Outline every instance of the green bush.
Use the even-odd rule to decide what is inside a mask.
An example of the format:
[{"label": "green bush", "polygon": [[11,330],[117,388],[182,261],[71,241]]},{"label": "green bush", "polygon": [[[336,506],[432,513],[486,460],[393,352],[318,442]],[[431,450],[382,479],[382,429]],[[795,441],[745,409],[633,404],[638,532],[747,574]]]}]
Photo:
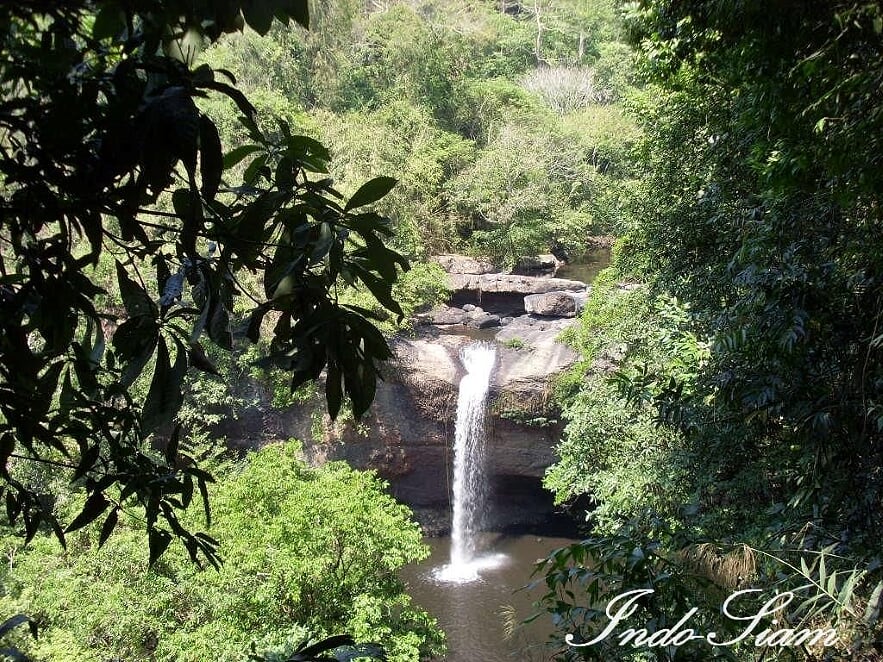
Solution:
[{"label": "green bush", "polygon": [[336,112],[364,108],[378,108],[392,101],[404,98],[427,109],[443,125],[448,124],[452,113],[452,91],[463,50],[457,43],[459,39],[455,32],[439,28],[424,19],[409,5],[395,2],[387,11],[372,12],[362,21],[360,38],[340,75],[339,104],[331,106]]},{"label": "green bush", "polygon": [[680,443],[677,430],[658,425],[654,410],[642,402],[628,402],[612,377],[616,372],[647,364],[682,360],[677,352],[668,353],[652,339],[652,329],[661,329],[659,315],[646,288],[621,292],[610,279],[611,269],[596,282],[584,310],[579,327],[568,333],[564,339],[580,351],[582,361],[557,383],[556,392],[567,424],[558,449],[560,460],[546,473],[545,484],[562,501],[588,494],[597,505],[591,514],[594,525],[604,532],[615,528],[621,516],[634,517],[649,509],[673,519],[688,496],[683,478],[684,466],[672,461],[671,452]]},{"label": "green bush", "polygon": [[494,132],[487,146],[479,152],[474,163],[457,174],[445,187],[451,202],[451,211],[460,232],[477,252],[488,256],[500,264],[510,267],[523,257],[546,252],[554,245],[581,241],[573,236],[571,223],[559,223],[562,217],[581,218],[579,236],[585,238],[588,215],[587,205],[597,174],[589,162],[589,152],[580,145],[565,140],[552,121],[542,121],[529,126],[513,122],[507,123]]},{"label": "green bush", "polygon": [[308,633],[315,636],[349,632],[362,641],[381,640],[393,661],[414,661],[440,650],[442,639],[433,619],[412,605],[396,572],[402,565],[422,559],[428,554],[417,525],[410,520],[409,511],[384,493],[384,484],[371,473],[357,472],[337,462],[312,470],[298,460],[298,445],[290,442],[251,453],[244,462],[216,467],[215,474],[223,477],[211,491],[212,517],[211,535],[220,539],[223,564],[219,571],[197,569],[176,545],[148,570],[146,543],[135,522],[127,522],[98,550],[96,528],[72,535],[64,554],[54,540],[40,535],[29,548],[21,548],[16,538],[4,537],[3,612],[30,614],[41,622],[41,636],[35,641],[21,639],[21,645],[38,659],[99,661],[114,658],[166,661],[243,660],[252,642],[262,649],[292,647]]},{"label": "green bush", "polygon": [[545,112],[539,100],[516,82],[499,76],[498,78],[469,78],[459,82],[454,92],[457,96],[457,113],[454,119],[455,128],[461,134],[484,146],[498,127],[505,122],[517,120],[527,123],[532,123],[537,115],[542,116]]}]

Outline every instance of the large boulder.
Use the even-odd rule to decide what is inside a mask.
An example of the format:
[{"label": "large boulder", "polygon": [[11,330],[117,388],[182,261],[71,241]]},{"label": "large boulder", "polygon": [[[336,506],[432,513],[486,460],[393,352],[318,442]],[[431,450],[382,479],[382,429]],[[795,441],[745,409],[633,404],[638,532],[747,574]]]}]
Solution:
[{"label": "large boulder", "polygon": [[554,276],[563,263],[551,254],[541,254],[535,256],[527,257],[520,259],[511,272],[515,274],[531,275],[546,274]]},{"label": "large boulder", "polygon": [[484,329],[496,327],[501,325],[501,318],[497,315],[482,312],[475,315],[471,316],[467,324],[470,327],[478,329]]},{"label": "large boulder", "polygon": [[581,293],[586,292],[586,285],[579,281],[555,278],[548,278],[511,274],[490,273],[486,274],[448,274],[449,286],[452,291],[451,304],[460,307],[471,304],[482,306],[485,311],[497,314],[502,317],[509,316],[515,317],[525,313],[524,300],[525,295],[562,291]]},{"label": "large boulder", "polygon": [[547,278],[514,274],[494,273],[473,274],[465,273],[450,273],[448,278],[451,289],[457,292],[496,293],[501,293],[525,296],[529,294],[544,293],[555,291],[567,291],[582,292],[587,289],[586,284],[580,281],[556,278]]},{"label": "large boulder", "polygon": [[494,266],[489,262],[467,256],[455,254],[444,254],[433,257],[432,259],[441,265],[444,270],[450,274],[472,274],[477,275],[489,273],[495,271]]},{"label": "large boulder", "polygon": [[468,314],[462,309],[454,307],[441,306],[429,312],[428,319],[432,324],[441,326],[450,325],[465,324],[468,320]]},{"label": "large boulder", "polygon": [[581,310],[585,302],[585,295],[581,293],[555,291],[546,293],[528,295],[524,297],[524,308],[527,313],[543,316],[568,318],[576,316]]},{"label": "large boulder", "polygon": [[[310,454],[329,459],[345,459],[356,467],[373,468],[390,481],[392,494],[408,504],[423,507],[448,504],[453,455],[452,449],[459,383],[465,373],[458,354],[472,339],[459,335],[429,333],[415,338],[396,338],[392,344],[396,358],[388,364],[373,406],[359,424],[325,424],[325,442],[310,445]],[[562,330],[576,321],[571,319],[545,320],[521,316],[498,332],[497,357],[488,404],[490,419],[487,447],[488,480],[531,480],[538,485],[547,468],[555,461],[554,448],[562,431],[552,399],[552,378],[575,362],[578,354],[555,340]],[[516,337],[520,341],[506,343]]]},{"label": "large boulder", "polygon": [[540,393],[550,384],[553,377],[566,370],[577,361],[578,355],[576,351],[557,340],[563,331],[578,321],[574,319],[541,319],[526,315],[514,319],[497,333],[496,342],[503,348],[494,375],[495,382],[503,390],[522,390],[526,393]]}]

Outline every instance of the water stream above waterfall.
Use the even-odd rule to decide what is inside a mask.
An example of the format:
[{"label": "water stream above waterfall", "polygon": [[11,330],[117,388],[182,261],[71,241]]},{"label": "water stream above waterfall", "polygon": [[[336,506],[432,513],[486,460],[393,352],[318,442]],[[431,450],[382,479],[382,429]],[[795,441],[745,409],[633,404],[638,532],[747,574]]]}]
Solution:
[{"label": "water stream above waterfall", "polygon": [[612,259],[612,250],[609,248],[598,248],[588,252],[578,260],[566,264],[557,270],[555,276],[561,278],[579,280],[589,285],[591,285],[602,270],[610,266]]}]

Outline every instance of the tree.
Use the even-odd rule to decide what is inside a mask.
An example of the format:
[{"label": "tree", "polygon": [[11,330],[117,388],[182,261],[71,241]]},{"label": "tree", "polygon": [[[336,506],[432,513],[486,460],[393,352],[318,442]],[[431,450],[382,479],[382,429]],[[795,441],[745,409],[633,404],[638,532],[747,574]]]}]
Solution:
[{"label": "tree", "polygon": [[[263,333],[271,334],[270,350],[261,362],[290,371],[292,389],[325,373],[327,406],[334,417],[346,396],[359,416],[373,400],[378,363],[391,355],[370,311],[337,302],[337,283],[363,285],[388,311],[402,315],[390,289],[407,261],[384,245],[388,220],[362,208],[382,198],[396,182],[384,177],[372,179],[345,201],[326,176],[329,152],[317,141],[293,134],[283,121],[274,132],[258,127],[253,106],[237,88],[233,73],[190,64],[201,45],[248,26],[265,35],[274,19],[308,25],[307,0],[143,0],[79,0],[71,2],[5,3],[0,10],[0,35],[2,39],[0,125],[0,467],[8,519],[22,523],[27,540],[45,525],[60,539],[103,516],[102,542],[111,534],[123,509],[141,508],[149,535],[151,563],[178,537],[192,558],[217,563],[215,539],[184,527],[178,515],[200,490],[208,520],[207,484],[213,479],[186,455],[186,432],[172,422],[182,400],[181,383],[188,369],[214,371],[201,343],[203,338],[229,350],[240,334],[254,341]],[[24,469],[34,463],[53,467],[86,492],[85,506],[71,521],[61,522],[53,512],[53,494]],[[198,108],[198,99],[221,94],[235,104],[250,141],[223,154],[217,128]],[[113,271],[113,288],[102,287],[101,270]],[[230,171],[244,164],[242,183],[229,181]]]},{"label": "tree", "polygon": [[[879,323],[883,300],[881,177],[883,13],[876,2],[719,2],[645,0],[628,4],[629,28],[648,87],[643,110],[649,176],[643,186],[643,207],[622,247],[619,264],[650,283],[650,302],[677,295],[678,316],[667,315],[640,332],[642,344],[598,314],[597,302],[588,307],[583,351],[599,349],[594,338],[613,330],[626,348],[610,383],[571,400],[571,433],[562,449],[563,463],[550,475],[559,490],[585,487],[607,502],[600,512],[604,535],[558,557],[588,566],[582,589],[622,591],[639,555],[616,560],[610,552],[651,547],[660,561],[653,576],[667,579],[696,572],[728,591],[734,580],[764,590],[811,587],[783,618],[794,628],[812,619],[838,627],[842,641],[823,653],[831,659],[873,659],[880,642],[880,597],[883,593],[879,564],[883,486],[883,366]],[[546,598],[548,609],[561,617],[578,616],[591,632],[592,607],[553,604],[554,590]],[[545,570],[547,582],[561,594],[572,575],[554,560]],[[636,444],[627,436],[648,412],[659,428]],[[654,607],[676,604],[682,589],[656,592]],[[613,428],[615,443],[584,433]],[[689,657],[685,649],[657,654],[658,659]],[[614,560],[612,577],[595,572],[608,559]],[[580,477],[588,452],[592,478]],[[616,420],[627,407],[629,430]]]},{"label": "tree", "polygon": [[731,476],[747,463],[769,461],[769,506],[783,502],[783,518],[832,526],[854,544],[879,540],[883,455],[883,388],[879,322],[883,304],[879,158],[883,128],[880,58],[883,54],[883,14],[878,2],[785,2],[770,13],[766,3],[643,2],[632,16],[633,37],[643,50],[643,65],[662,103],[648,115],[653,170],[645,219],[634,235],[656,272],[657,289],[674,292],[692,307],[696,328],[713,339],[711,355],[694,398],[665,404],[673,414],[680,410],[708,475]]},{"label": "tree", "polygon": [[557,245],[576,255],[585,250],[585,235],[593,225],[592,208],[602,175],[591,162],[591,147],[540,112],[535,112],[532,117],[534,124],[528,127],[510,120],[493,133],[487,146],[478,153],[475,161],[447,182],[447,192],[451,202],[451,213],[461,233],[468,236],[481,253],[510,268],[522,258],[548,251]]},{"label": "tree", "polygon": [[412,604],[397,573],[402,566],[425,558],[429,552],[407,508],[395,502],[375,475],[332,462],[312,470],[299,459],[299,444],[290,442],[265,447],[240,462],[225,461],[213,467],[219,481],[209,489],[215,516],[212,529],[223,541],[225,562],[219,571],[195,569],[182,547],[173,547],[149,570],[142,555],[144,533],[136,519],[124,517],[116,534],[97,550],[98,522],[70,536],[70,552],[61,556],[53,539],[42,534],[25,550],[18,549],[20,541],[11,537],[0,538],[0,547],[15,560],[3,566],[4,609],[22,611],[39,618],[42,632],[35,643],[22,636],[22,648],[35,658],[45,660],[148,659],[162,661],[243,660],[249,647],[291,654],[292,647],[307,636],[322,637],[346,630],[360,641],[381,641],[389,661],[408,662],[439,652],[442,639],[433,618]]}]

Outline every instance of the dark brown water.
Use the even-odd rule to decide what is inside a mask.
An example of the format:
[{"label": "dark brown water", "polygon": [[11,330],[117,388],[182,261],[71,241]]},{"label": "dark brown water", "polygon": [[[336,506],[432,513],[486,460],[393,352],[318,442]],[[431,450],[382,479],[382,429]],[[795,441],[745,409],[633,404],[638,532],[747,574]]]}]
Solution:
[{"label": "dark brown water", "polygon": [[448,662],[536,662],[549,659],[549,653],[544,644],[546,636],[551,630],[550,620],[542,617],[527,625],[518,628],[513,636],[506,637],[505,620],[522,620],[533,613],[531,603],[542,595],[542,586],[529,590],[516,590],[531,582],[531,573],[537,560],[546,556],[551,550],[571,543],[572,539],[516,535],[484,534],[481,542],[485,551],[480,556],[479,580],[461,583],[438,580],[439,570],[449,562],[450,541],[448,537],[427,539],[433,553],[422,563],[403,568],[402,576],[416,602],[438,619],[440,627],[447,633],[448,653],[443,659]]},{"label": "dark brown water", "polygon": [[576,280],[589,284],[593,283],[599,272],[611,265],[612,253],[610,248],[599,248],[594,250],[587,252],[585,256],[574,262],[565,264],[556,273],[556,277],[561,278]]}]

